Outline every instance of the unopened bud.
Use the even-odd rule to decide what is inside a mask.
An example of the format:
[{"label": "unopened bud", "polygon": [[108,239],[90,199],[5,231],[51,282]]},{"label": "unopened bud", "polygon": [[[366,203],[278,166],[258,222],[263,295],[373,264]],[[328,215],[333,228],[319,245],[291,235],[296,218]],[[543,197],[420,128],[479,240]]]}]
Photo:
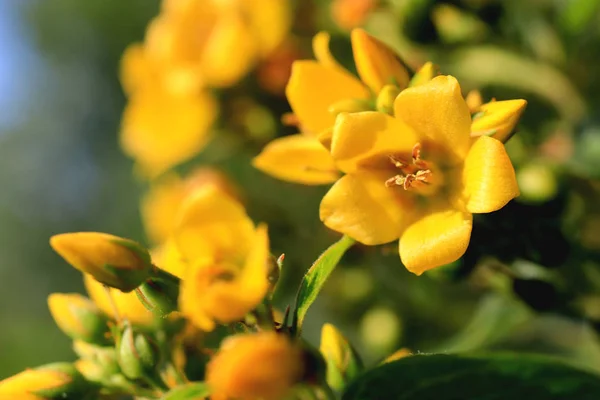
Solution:
[{"label": "unopened bud", "polygon": [[393,116],[394,102],[400,91],[395,85],[385,85],[379,93],[376,100],[376,110]]},{"label": "unopened bud", "polygon": [[32,369],[28,369],[4,380],[0,381],[0,398],[5,399],[33,399],[37,400],[70,399],[86,399],[93,398],[94,393],[97,391],[96,387],[85,380],[84,378],[71,363],[53,363]]},{"label": "unopened bud", "polygon": [[75,362],[75,366],[82,375],[89,381],[99,383],[107,386],[114,376],[120,374],[120,368],[117,361],[117,354],[114,347],[102,347],[93,345],[80,341],[73,342],[73,350],[79,355],[80,359]]},{"label": "unopened bud", "polygon": [[129,292],[133,290],[149,277],[152,267],[150,256],[147,250],[139,244],[131,240],[107,234],[94,232],[80,232],[78,233],[68,233],[56,235],[50,239],[50,243],[54,250],[70,264],[77,269],[92,276],[98,281],[108,286],[119,289],[124,292]]},{"label": "unopened bud", "polygon": [[331,324],[325,324],[322,329],[321,336],[320,351],[324,358],[327,364],[327,382],[333,389],[340,390],[362,370],[363,365],[358,355],[344,336]]},{"label": "unopened bud", "polygon": [[375,93],[379,93],[382,88],[388,84],[394,84],[400,89],[406,88],[409,81],[408,71],[394,50],[382,42],[370,35],[362,29],[354,29],[351,33],[351,39],[354,58],[358,73],[364,83]]},{"label": "unopened bud", "polygon": [[409,87],[414,87],[422,85],[428,82],[432,79],[439,74],[439,70],[438,66],[430,62],[426,62],[413,76],[410,81]]},{"label": "unopened bud", "polygon": [[136,289],[136,293],[141,303],[150,311],[155,315],[159,317],[164,317],[177,309],[180,281],[177,277],[157,268],[158,275],[147,280]]},{"label": "unopened bud", "polygon": [[159,350],[156,344],[152,343],[143,333],[134,333],[132,326],[127,325],[124,330],[122,335],[118,352],[118,361],[122,371],[125,376],[131,379],[137,379],[149,376],[153,376],[159,360]]},{"label": "unopened bud", "polygon": [[515,127],[527,103],[525,100],[517,99],[519,100],[495,101],[489,102],[481,105],[478,113],[474,115],[471,127],[471,137],[486,135],[490,136],[504,143],[511,137]]},{"label": "unopened bud", "polygon": [[79,294],[73,293],[67,294],[55,293],[48,296],[48,305],[53,318],[60,329],[72,339],[79,339],[89,343],[106,344],[110,342],[108,319],[91,300]]}]

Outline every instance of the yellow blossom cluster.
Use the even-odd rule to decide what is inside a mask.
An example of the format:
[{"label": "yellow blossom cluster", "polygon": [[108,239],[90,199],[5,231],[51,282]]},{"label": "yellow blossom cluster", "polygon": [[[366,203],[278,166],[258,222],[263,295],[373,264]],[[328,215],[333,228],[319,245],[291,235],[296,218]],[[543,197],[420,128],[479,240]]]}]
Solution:
[{"label": "yellow blossom cluster", "polygon": [[514,170],[502,143],[512,132],[526,104],[525,100],[493,101],[482,105],[475,92],[470,98],[471,110],[463,97],[459,83],[453,76],[438,76],[429,62],[412,76],[393,50],[361,29],[354,29],[351,35],[353,54],[359,78],[355,77],[337,63],[328,50],[329,35],[318,33],[313,42],[316,60],[295,61],[286,93],[302,133],[273,140],[254,161],[254,166],[280,179],[306,184],[335,183],[321,202],[320,218],[329,228],[345,234],[366,245],[379,245],[400,238],[399,254],[407,269],[419,275],[425,271],[458,260],[466,251],[471,234],[472,214],[496,211],[519,194]]},{"label": "yellow blossom cluster", "polygon": [[[82,273],[90,299],[75,293],[54,293],[47,299],[50,311],[59,328],[73,340],[78,362],[29,370],[0,382],[0,396],[12,395],[34,400],[57,397],[56,390],[85,398],[100,387],[109,395],[129,394],[145,398],[162,398],[168,391],[186,390],[196,383],[187,378],[183,369],[189,356],[199,357],[203,364],[203,383],[192,388],[203,394],[172,398],[253,399],[278,400],[299,384],[315,387],[318,394],[330,395],[332,389],[340,391],[364,367],[348,340],[331,324],[324,325],[319,352],[302,343],[298,309],[310,306],[329,272],[320,272],[318,259],[301,284],[294,308],[280,318],[270,301],[279,266],[271,255],[266,224],[256,224],[245,211],[238,189],[219,171],[202,167],[183,177],[167,171],[197,154],[205,144],[219,108],[211,90],[234,85],[282,42],[290,26],[289,4],[283,0],[164,0],[160,14],[149,24],[144,43],[131,46],[123,56],[122,81],[128,100],[122,123],[122,146],[145,175],[154,179],[140,207],[151,250],[132,240],[95,231],[54,235],[49,242],[56,252]],[[312,41],[316,60],[296,60],[285,91],[300,133],[272,140],[252,162],[257,169],[283,180],[309,185],[333,184],[321,201],[319,215],[325,226],[343,234],[344,251],[356,241],[366,245],[377,245],[399,240],[399,257],[408,270],[418,275],[461,258],[470,242],[473,214],[497,211],[519,194],[514,170],[503,144],[510,137],[526,104],[525,100],[493,101],[484,104],[476,90],[464,97],[456,77],[437,74],[437,67],[429,62],[413,73],[388,46],[357,27],[350,35],[357,77],[331,56],[328,33],[318,33]],[[205,347],[203,339],[223,324],[233,331],[215,350]],[[411,355],[403,348],[389,357],[386,362]],[[349,27],[355,18],[347,17]]]},{"label": "yellow blossom cluster", "polygon": [[149,24],[143,43],[131,45],[124,53],[121,68],[121,81],[128,100],[122,119],[121,144],[124,151],[136,161],[138,171],[141,175],[152,178],[195,156],[207,143],[212,125],[217,117],[219,105],[210,89],[229,87],[240,81],[258,62],[271,54],[287,35],[290,23],[290,3],[286,0],[258,0],[254,1],[238,0],[164,0],[159,14]]}]

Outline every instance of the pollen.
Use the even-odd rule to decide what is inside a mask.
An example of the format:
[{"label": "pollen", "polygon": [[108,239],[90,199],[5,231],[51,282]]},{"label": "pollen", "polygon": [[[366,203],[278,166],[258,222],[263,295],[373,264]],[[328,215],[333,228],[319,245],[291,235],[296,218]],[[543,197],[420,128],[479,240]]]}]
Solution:
[{"label": "pollen", "polygon": [[434,182],[434,174],[431,169],[429,163],[421,159],[421,143],[416,143],[412,149],[411,160],[409,161],[393,155],[388,156],[390,161],[394,167],[401,172],[388,179],[384,182],[386,187],[401,186],[404,190],[417,189],[424,189],[433,184]]}]

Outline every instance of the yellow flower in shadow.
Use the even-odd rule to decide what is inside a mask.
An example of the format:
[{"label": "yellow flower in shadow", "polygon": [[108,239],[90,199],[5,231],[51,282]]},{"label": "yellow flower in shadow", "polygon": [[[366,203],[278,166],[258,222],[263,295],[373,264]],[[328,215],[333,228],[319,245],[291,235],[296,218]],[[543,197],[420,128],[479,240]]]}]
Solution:
[{"label": "yellow flower in shadow", "polygon": [[419,275],[429,269],[455,261],[464,254],[469,243],[472,224],[472,213],[485,213],[497,210],[519,194],[514,170],[502,142],[486,136],[471,140],[471,117],[457,81],[452,76],[439,76],[427,83],[401,91],[394,104],[395,117],[377,112],[345,113],[339,115],[333,130],[331,153],[337,167],[347,174],[336,182],[322,200],[320,211],[321,220],[330,228],[343,233],[367,245],[383,244],[400,238],[399,252],[402,261],[409,271]]},{"label": "yellow flower in shadow", "polygon": [[273,332],[260,332],[262,333],[232,336],[226,339],[222,344],[221,348],[207,366],[206,381],[211,388],[212,392],[211,398],[220,399],[229,399],[252,400],[256,399],[273,400],[282,399],[289,391],[302,377],[304,368],[301,349],[286,336]]},{"label": "yellow flower in shadow", "polygon": [[214,187],[206,187],[194,193],[184,204],[174,236],[179,252],[188,265],[182,280],[179,302],[181,311],[198,327],[206,331],[214,329],[216,323],[229,323],[241,320],[249,312],[258,306],[266,295],[269,287],[268,277],[269,269],[269,243],[266,226],[261,225],[256,228],[241,204],[222,191]]}]

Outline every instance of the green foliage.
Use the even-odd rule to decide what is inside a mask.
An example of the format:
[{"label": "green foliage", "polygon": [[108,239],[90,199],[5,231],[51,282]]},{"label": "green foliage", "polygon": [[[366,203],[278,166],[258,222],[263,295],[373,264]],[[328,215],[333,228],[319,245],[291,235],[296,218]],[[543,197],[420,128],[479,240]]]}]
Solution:
[{"label": "green foliage", "polygon": [[343,236],[340,240],[329,247],[314,263],[303,278],[297,295],[293,321],[293,329],[301,330],[304,319],[309,308],[316,299],[327,279],[335,268],[346,251],[354,244],[354,240],[347,236]]},{"label": "green foliage", "polygon": [[483,399],[487,400],[517,398],[527,398],[539,400],[570,399],[587,400],[598,399],[600,395],[600,378],[550,358],[538,356],[506,353],[485,355],[422,355],[410,356],[381,366],[365,373],[351,384],[344,393],[343,400],[367,400],[386,399],[409,400],[452,400],[467,399],[472,400]]}]

